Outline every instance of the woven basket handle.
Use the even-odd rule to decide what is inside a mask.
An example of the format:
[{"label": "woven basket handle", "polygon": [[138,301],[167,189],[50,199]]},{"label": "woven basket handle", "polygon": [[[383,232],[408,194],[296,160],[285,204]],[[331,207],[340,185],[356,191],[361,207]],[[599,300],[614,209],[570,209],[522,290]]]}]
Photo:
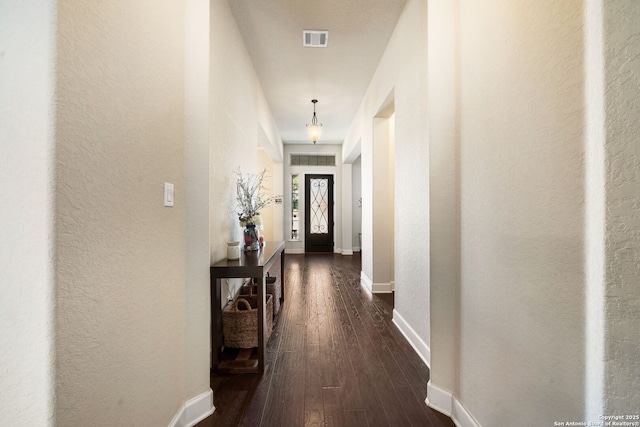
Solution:
[{"label": "woven basket handle", "polygon": [[233,306],[233,311],[238,311],[238,305],[239,303],[243,303],[247,310],[252,310],[250,303],[245,299],[243,298],[238,298],[234,301]]}]

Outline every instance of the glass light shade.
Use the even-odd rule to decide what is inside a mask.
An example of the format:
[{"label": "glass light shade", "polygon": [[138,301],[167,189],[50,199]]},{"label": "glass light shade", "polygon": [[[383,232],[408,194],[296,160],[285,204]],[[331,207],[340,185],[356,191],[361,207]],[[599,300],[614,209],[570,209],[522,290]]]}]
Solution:
[{"label": "glass light shade", "polygon": [[314,143],[317,142],[320,137],[321,133],[321,125],[313,124],[309,125],[307,125],[307,128],[309,137]]}]

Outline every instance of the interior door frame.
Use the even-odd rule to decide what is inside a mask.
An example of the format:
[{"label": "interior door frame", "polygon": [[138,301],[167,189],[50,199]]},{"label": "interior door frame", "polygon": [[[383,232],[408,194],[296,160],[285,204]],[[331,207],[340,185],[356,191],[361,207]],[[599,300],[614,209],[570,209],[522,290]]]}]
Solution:
[{"label": "interior door frame", "polygon": [[[333,253],[335,245],[335,228],[334,213],[335,205],[334,192],[335,178],[334,174],[329,173],[325,174],[317,174],[304,174],[305,196],[305,216],[304,221],[305,227],[305,252],[322,252]],[[311,236],[310,223],[311,216],[310,213],[310,179],[328,179],[328,231],[327,236],[328,242],[320,248],[316,246]]]}]

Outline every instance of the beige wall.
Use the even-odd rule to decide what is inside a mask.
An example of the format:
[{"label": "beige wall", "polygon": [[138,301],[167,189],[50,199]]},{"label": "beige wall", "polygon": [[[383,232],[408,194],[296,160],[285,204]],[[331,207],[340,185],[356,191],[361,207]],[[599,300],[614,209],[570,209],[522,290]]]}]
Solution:
[{"label": "beige wall", "polygon": [[[261,149],[258,152],[258,171],[266,170],[267,172],[265,182],[265,186],[268,190],[268,194],[275,195],[274,190],[275,185],[274,174],[274,164],[265,151]],[[276,206],[273,204],[265,208],[260,214],[263,224],[263,228],[260,233],[264,236],[265,240],[270,241],[274,240],[275,229],[275,212]]]},{"label": "beige wall", "polygon": [[[460,187],[459,142],[457,136],[457,93],[456,2],[445,0],[429,0],[428,5],[428,73],[429,161],[430,287],[430,334],[429,339],[431,364],[430,383],[448,391],[457,392],[459,374],[459,350],[460,304],[459,290],[460,274]],[[446,409],[451,406],[451,399],[439,401],[431,389],[428,396],[430,406]]]},{"label": "beige wall", "polygon": [[638,48],[636,21],[640,11],[635,2],[558,2],[464,1],[454,2],[429,1],[429,65],[432,256],[431,273],[432,319],[430,404],[442,405],[442,388],[452,393],[456,401],[447,409],[465,423],[477,421],[479,425],[551,425],[555,421],[598,421],[599,415],[632,412],[638,407],[637,384],[637,372],[638,332],[637,290],[638,224],[636,212],[639,131],[635,124],[638,68],[632,60]]},{"label": "beige wall", "polygon": [[[361,146],[363,181],[363,230],[373,228],[370,198],[376,190],[372,188],[371,119],[393,89],[396,115],[396,307],[393,318],[424,357],[431,358],[430,404],[451,414],[464,424],[497,425],[539,425],[605,413],[608,407],[621,412],[635,407],[634,381],[622,383],[615,378],[633,377],[638,368],[630,359],[638,351],[636,293],[629,285],[637,275],[636,219],[634,201],[638,154],[637,131],[634,125],[636,64],[630,60],[638,44],[632,21],[638,11],[634,2],[607,2],[599,19],[585,16],[584,7],[602,7],[601,2],[428,1],[428,16],[422,1],[408,1],[343,147],[345,159]],[[606,81],[606,99],[606,141],[587,141],[587,124],[597,103],[589,96]],[[584,53],[592,30],[603,27],[607,49],[600,53],[607,65],[607,77],[596,77],[598,61],[585,63]],[[416,240],[415,223],[422,223],[428,245],[421,252],[409,247]],[[365,249],[372,239],[364,231],[363,271],[371,270],[376,256]],[[607,309],[606,319],[587,315],[587,309]],[[422,39],[427,15],[429,23],[428,44],[413,42]],[[608,171],[595,186],[594,176]],[[607,192],[607,209],[599,206]],[[428,46],[428,70],[423,60]],[[413,68],[394,65],[412,62]],[[594,266],[601,263],[600,279]],[[423,100],[428,99],[428,115]]]},{"label": "beige wall", "polygon": [[[148,1],[97,4],[65,1],[58,3],[57,84],[57,300],[57,387],[58,425],[168,425],[185,400],[185,178],[184,3],[176,1],[159,4]],[[163,182],[175,184],[175,207],[163,207]]]},{"label": "beige wall", "polygon": [[[236,189],[227,183],[233,163],[255,173],[258,140],[273,160],[282,161],[282,144],[226,2],[189,1],[158,4],[141,1],[116,4],[61,2],[56,6],[2,4],[2,49],[3,93],[10,94],[1,119],[7,167],[2,169],[3,192],[15,211],[2,210],[3,222],[10,227],[11,254],[3,250],[3,284],[11,284],[2,301],[2,338],[10,352],[2,353],[3,383],[11,386],[11,392],[2,394],[2,424],[73,425],[185,425],[211,409],[209,382],[209,267],[211,259],[218,258],[229,235],[240,231],[231,206],[218,203]],[[163,207],[163,182],[175,184],[175,207]]]},{"label": "beige wall", "polygon": [[638,61],[640,54],[640,3],[632,0],[603,1],[604,55],[605,64],[604,109],[606,129],[604,143],[604,170],[606,207],[604,280],[605,322],[603,329],[605,341],[603,359],[603,405],[605,414],[624,414],[637,412],[640,407],[640,350],[640,125],[638,119],[640,115],[640,65]]},{"label": "beige wall", "polygon": [[258,171],[267,170],[265,185],[265,194],[275,197],[279,197],[281,203],[274,202],[261,211],[261,216],[263,223],[263,228],[261,232],[264,236],[266,241],[280,241],[284,240],[283,223],[284,206],[283,199],[283,164],[279,162],[276,163],[269,155],[267,151],[260,146],[258,152]]},{"label": "beige wall", "polygon": [[215,262],[226,257],[226,242],[230,240],[242,240],[242,233],[235,210],[236,185],[234,172],[240,168],[243,173],[255,173],[259,171],[258,144],[260,144],[272,160],[282,153],[282,144],[270,113],[256,74],[228,5],[225,0],[216,0],[212,3],[211,24],[211,46],[210,93],[211,97],[210,124],[210,253],[211,261]]},{"label": "beige wall", "polygon": [[[459,113],[461,245],[459,398],[482,425],[551,425],[555,420],[582,419],[584,414],[585,300],[585,240],[584,99],[583,18],[581,1],[516,2],[501,0],[488,2],[459,1]],[[492,393],[478,392],[492,383]],[[496,408],[510,407],[508,412]]]},{"label": "beige wall", "polygon": [[40,426],[54,426],[55,405],[54,398],[55,379],[54,338],[55,295],[54,264],[55,249],[54,228],[54,109],[55,1],[26,2],[9,0],[0,2],[0,114],[0,189],[3,199],[0,208],[0,360],[0,425],[7,426],[29,425]]},{"label": "beige wall", "polygon": [[[231,203],[220,203],[235,198],[234,168],[242,167],[244,172],[256,172],[258,141],[272,157],[281,158],[282,146],[254,72],[226,2],[193,1],[156,6],[143,2],[98,7],[61,4],[59,12],[58,123],[58,263],[59,267],[58,372],[59,419],[62,424],[84,425],[90,415],[108,424],[167,425],[188,400],[208,391],[209,349],[209,263],[224,256],[225,242],[241,232]],[[162,182],[175,184],[177,204],[171,208],[162,207]],[[208,405],[206,399],[195,409],[188,407],[174,422],[180,423]],[[80,404],[88,398],[97,405]]]},{"label": "beige wall", "polygon": [[[428,181],[428,169],[426,73],[426,2],[419,0],[409,0],[396,26],[343,145],[343,158],[356,158],[361,151],[362,237],[362,273],[375,282],[374,267],[379,261],[374,257],[374,231],[386,228],[374,221],[384,222],[385,215],[376,215],[373,200],[378,191],[373,184],[376,172],[374,149],[373,121],[376,116],[384,117],[391,101],[395,129],[394,154],[395,188],[394,195],[395,215],[387,215],[386,231],[393,230],[394,260],[392,265],[386,258],[383,262],[394,267],[394,275],[386,275],[386,280],[395,277],[395,305],[394,320],[410,327],[411,331],[406,330],[420,346],[424,357],[428,359],[429,325],[429,264]],[[388,254],[381,255],[388,258]]]},{"label": "beige wall", "polygon": [[372,135],[373,161],[372,187],[374,191],[372,195],[372,222],[373,268],[372,275],[368,277],[372,282],[372,291],[377,292],[391,292],[394,280],[394,213],[396,206],[394,202],[395,162],[393,151],[395,134],[394,125],[394,116],[388,117],[388,113],[373,119],[373,131]]},{"label": "beige wall", "polygon": [[[448,389],[464,406],[469,414],[457,413],[460,420],[471,414],[482,425],[530,425],[553,424],[554,420],[583,419],[585,382],[584,243],[584,99],[582,11],[580,2],[517,3],[502,1],[475,2],[459,1],[457,11],[443,2],[430,2],[430,22],[445,22],[449,27],[436,24],[431,28],[430,77],[432,122],[431,143],[432,281],[432,385]],[[434,45],[443,41],[446,51]],[[429,398],[438,393],[433,386]]]},{"label": "beige wall", "polygon": [[184,401],[209,390],[210,348],[210,331],[209,218],[209,36],[210,27],[209,22],[210,1],[206,0],[188,0],[185,4],[185,43],[186,47],[185,64],[185,178],[186,182],[185,199],[186,242],[185,347],[186,391]]}]

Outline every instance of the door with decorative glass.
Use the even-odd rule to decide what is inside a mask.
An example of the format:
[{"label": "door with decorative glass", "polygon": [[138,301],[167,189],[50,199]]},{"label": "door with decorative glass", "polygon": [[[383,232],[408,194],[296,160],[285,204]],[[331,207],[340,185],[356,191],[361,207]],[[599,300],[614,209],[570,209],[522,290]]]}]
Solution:
[{"label": "door with decorative glass", "polygon": [[333,195],[333,175],[305,175],[305,252],[333,252],[334,240],[333,242],[334,231],[333,208],[334,204]]}]

